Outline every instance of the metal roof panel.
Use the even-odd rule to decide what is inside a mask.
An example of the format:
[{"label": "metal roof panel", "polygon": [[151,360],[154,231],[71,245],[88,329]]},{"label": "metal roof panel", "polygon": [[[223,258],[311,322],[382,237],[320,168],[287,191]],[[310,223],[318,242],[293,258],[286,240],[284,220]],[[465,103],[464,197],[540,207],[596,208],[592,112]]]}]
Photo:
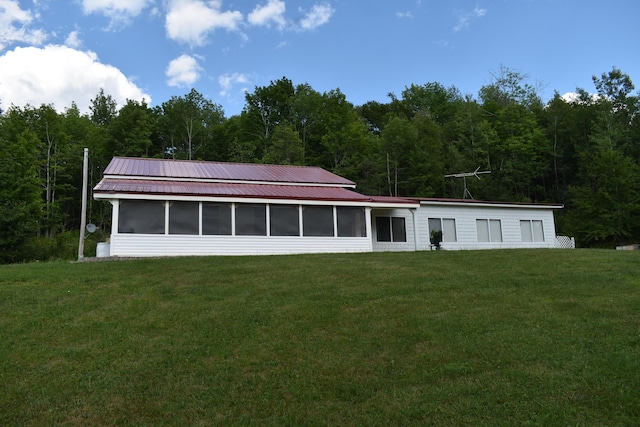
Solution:
[{"label": "metal roof panel", "polygon": [[104,178],[94,188],[94,194],[114,194],[118,193],[135,194],[155,194],[228,197],[265,198],[300,200],[354,201],[371,202],[372,198],[341,187],[281,185],[243,184],[233,183],[174,181],[110,178]]},{"label": "metal roof panel", "polygon": [[356,183],[319,167],[255,164],[193,161],[141,158],[114,157],[103,173],[110,176],[164,178],[179,178],[203,180],[218,180],[306,184],[324,184],[353,187]]}]

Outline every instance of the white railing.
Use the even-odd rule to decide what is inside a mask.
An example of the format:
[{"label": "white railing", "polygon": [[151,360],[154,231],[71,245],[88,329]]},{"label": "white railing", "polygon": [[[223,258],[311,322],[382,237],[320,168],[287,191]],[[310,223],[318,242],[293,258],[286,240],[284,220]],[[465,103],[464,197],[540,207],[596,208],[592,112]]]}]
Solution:
[{"label": "white railing", "polygon": [[575,239],[574,237],[562,236],[556,236],[555,241],[555,248],[566,249],[575,249]]}]

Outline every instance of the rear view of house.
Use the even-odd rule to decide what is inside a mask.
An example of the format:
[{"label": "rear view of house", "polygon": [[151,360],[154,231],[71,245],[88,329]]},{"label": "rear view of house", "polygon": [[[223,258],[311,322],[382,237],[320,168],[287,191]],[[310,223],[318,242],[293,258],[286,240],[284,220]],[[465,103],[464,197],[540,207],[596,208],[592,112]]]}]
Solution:
[{"label": "rear view of house", "polygon": [[442,230],[444,249],[514,248],[519,247],[553,247],[555,232],[553,210],[561,206],[500,204],[485,202],[367,196],[356,192],[354,182],[317,167],[188,161],[115,157],[105,169],[103,178],[93,190],[94,198],[112,202],[112,225],[108,254],[114,256],[249,255],[350,252],[430,250],[431,231]]}]

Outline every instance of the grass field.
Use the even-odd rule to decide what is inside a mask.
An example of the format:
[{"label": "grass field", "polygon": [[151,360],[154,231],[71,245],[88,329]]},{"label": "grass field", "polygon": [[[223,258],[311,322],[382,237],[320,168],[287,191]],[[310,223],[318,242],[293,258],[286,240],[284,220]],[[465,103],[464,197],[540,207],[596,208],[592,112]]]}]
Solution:
[{"label": "grass field", "polygon": [[63,262],[0,266],[0,425],[202,425],[640,425],[640,252],[595,250],[512,250],[508,251],[432,252],[262,257],[155,259],[92,263]]}]

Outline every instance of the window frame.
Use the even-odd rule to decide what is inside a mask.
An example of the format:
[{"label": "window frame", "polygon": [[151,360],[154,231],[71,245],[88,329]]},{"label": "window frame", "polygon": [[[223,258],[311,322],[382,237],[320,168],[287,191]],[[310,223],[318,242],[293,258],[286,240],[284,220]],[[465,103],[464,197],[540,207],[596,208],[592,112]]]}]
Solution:
[{"label": "window frame", "polygon": [[[531,219],[529,220],[520,220],[521,241],[525,243],[542,243],[546,241],[544,231],[544,220],[535,220]],[[528,229],[530,240],[526,240],[523,231],[523,225],[528,225]],[[539,228],[540,232],[539,236],[538,236],[534,227],[534,223],[539,224]]]},{"label": "window frame", "polygon": [[[433,230],[442,231],[442,243],[457,243],[457,227],[455,218],[443,217],[428,217],[427,223],[429,230],[429,238]],[[438,228],[433,228],[431,224],[438,220]],[[446,232],[448,230],[452,231],[453,236],[449,235],[452,233]],[[445,220],[449,225],[445,227]]]},{"label": "window frame", "polygon": [[[406,243],[407,241],[406,218],[397,216],[376,216],[375,227],[376,225],[376,241],[382,243]],[[399,226],[398,222],[402,222],[402,226]],[[379,231],[384,231],[384,234],[383,234]]]},{"label": "window frame", "polygon": [[[504,243],[504,238],[502,230],[502,220],[495,218],[476,218],[476,235],[478,243]],[[482,223],[486,224],[487,240],[483,240],[481,239],[479,223],[480,225]],[[496,239],[496,229],[495,224],[498,224],[499,239]]]}]

